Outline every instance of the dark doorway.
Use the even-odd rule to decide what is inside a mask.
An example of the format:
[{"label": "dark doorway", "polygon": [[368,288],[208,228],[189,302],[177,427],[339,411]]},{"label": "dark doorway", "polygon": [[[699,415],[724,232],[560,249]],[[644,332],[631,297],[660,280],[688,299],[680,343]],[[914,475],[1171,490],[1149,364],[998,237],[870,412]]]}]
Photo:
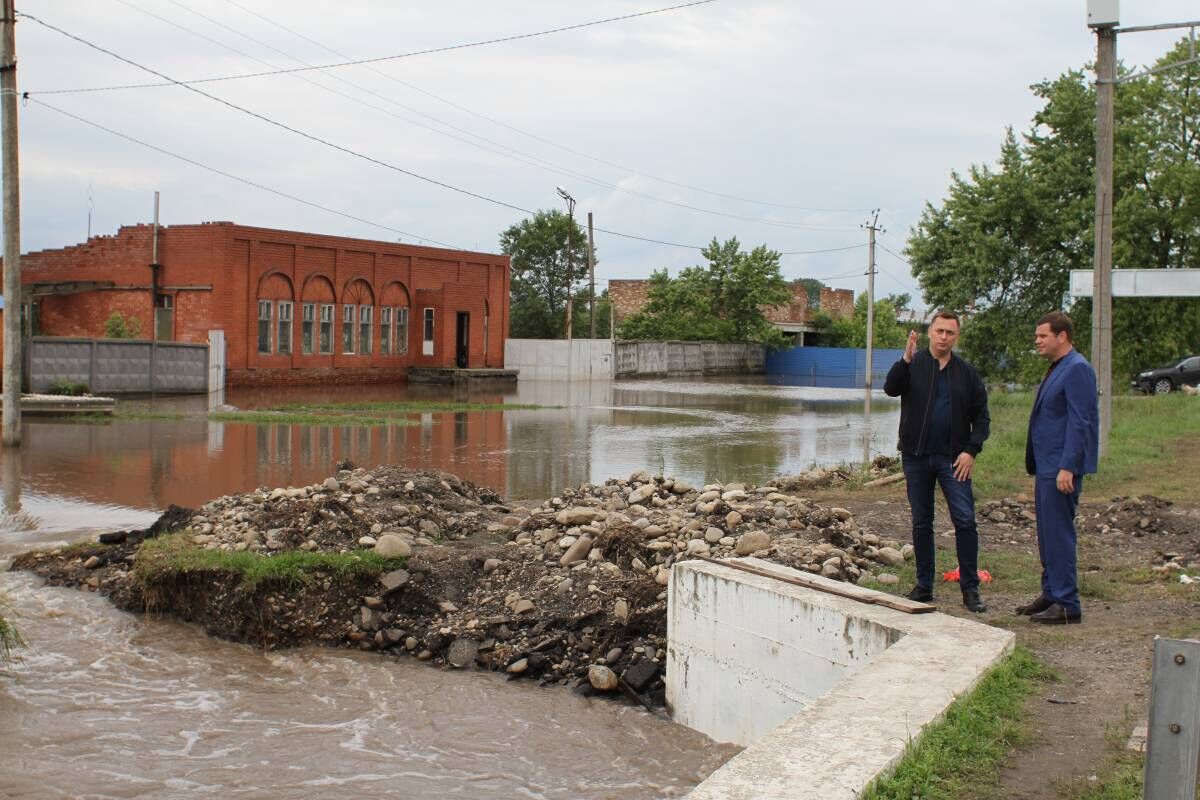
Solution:
[{"label": "dark doorway", "polygon": [[469,312],[457,312],[456,341],[456,366],[459,368],[467,368],[468,364],[469,320]]}]

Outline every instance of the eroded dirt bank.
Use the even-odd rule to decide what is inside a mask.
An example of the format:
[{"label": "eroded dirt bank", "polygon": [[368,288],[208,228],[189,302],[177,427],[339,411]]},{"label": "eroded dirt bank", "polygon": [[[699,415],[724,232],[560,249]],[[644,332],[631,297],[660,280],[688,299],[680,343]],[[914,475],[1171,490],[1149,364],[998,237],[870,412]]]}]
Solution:
[{"label": "eroded dirt bank", "polygon": [[31,570],[53,584],[100,592],[125,611],[166,613],[202,626],[211,635],[272,648],[313,643],[378,651],[456,668],[483,668],[572,687],[581,692],[623,692],[651,705],[662,704],[662,666],[665,659],[666,585],[671,563],[697,555],[755,555],[836,579],[861,580],[903,565],[909,549],[861,528],[847,509],[816,504],[797,492],[824,477],[818,474],[772,486],[732,484],[699,486],[644,473],[569,490],[535,507],[509,506],[492,492],[447,474],[380,467],[373,470],[344,469],[317,485],[267,489],[219,498],[194,511],[172,508],[150,530],[104,534],[101,542],[19,555],[12,568]]}]

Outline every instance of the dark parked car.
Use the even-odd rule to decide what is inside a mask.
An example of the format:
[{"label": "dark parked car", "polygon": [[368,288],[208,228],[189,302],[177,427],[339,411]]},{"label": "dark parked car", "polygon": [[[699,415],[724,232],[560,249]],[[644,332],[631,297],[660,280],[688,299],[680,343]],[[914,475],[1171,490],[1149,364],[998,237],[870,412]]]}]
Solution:
[{"label": "dark parked car", "polygon": [[1138,373],[1132,382],[1133,388],[1147,393],[1166,394],[1183,385],[1194,386],[1200,382],[1200,356],[1186,356],[1174,359],[1158,367]]}]

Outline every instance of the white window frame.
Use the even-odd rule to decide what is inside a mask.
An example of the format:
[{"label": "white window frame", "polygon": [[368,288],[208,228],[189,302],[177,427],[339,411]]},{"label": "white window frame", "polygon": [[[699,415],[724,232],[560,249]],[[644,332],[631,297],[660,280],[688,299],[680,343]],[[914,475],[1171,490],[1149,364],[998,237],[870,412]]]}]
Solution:
[{"label": "white window frame", "polygon": [[259,300],[258,301],[258,316],[257,345],[258,353],[267,355],[271,354],[272,326],[272,311],[273,303],[269,300]]},{"label": "white window frame", "polygon": [[307,355],[313,354],[314,350],[315,340],[316,316],[315,303],[308,302],[302,304],[302,349],[302,354]]},{"label": "white window frame", "polygon": [[277,334],[276,349],[279,354],[288,355],[292,354],[293,322],[292,313],[294,304],[290,301],[278,301],[277,306],[277,323],[276,330]]},{"label": "white window frame", "polygon": [[355,311],[357,306],[353,304],[343,304],[341,345],[343,354],[351,355],[355,353],[354,347],[355,323]]},{"label": "white window frame", "polygon": [[425,356],[431,356],[435,354],[436,316],[435,309],[431,307],[425,307],[423,310],[423,333],[422,354]]},{"label": "white window frame", "polygon": [[392,318],[393,308],[384,306],[380,308],[380,319],[379,354],[382,356],[388,356],[392,354]]},{"label": "white window frame", "polygon": [[[334,308],[334,304],[321,304],[320,309],[320,325],[318,343],[318,352],[323,355],[332,355],[335,349]],[[328,326],[328,337],[325,337],[326,326]],[[328,347],[324,347],[326,342],[328,342]]]},{"label": "white window frame", "polygon": [[408,353],[409,323],[409,308],[406,306],[396,308],[395,325],[396,346],[395,351],[397,355],[404,355]]},{"label": "white window frame", "polygon": [[360,305],[358,311],[359,345],[359,352],[364,355],[370,355],[372,352],[372,346],[373,338],[372,334],[373,320],[373,307],[369,305]]}]

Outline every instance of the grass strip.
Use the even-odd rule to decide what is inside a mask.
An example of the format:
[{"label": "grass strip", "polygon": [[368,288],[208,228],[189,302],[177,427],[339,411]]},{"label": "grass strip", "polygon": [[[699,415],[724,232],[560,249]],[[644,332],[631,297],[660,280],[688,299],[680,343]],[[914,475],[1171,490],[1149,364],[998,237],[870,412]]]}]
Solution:
[{"label": "grass strip", "polygon": [[535,404],[483,403],[439,401],[402,401],[384,402],[348,401],[350,402],[292,403],[274,407],[270,410],[289,412],[302,411],[366,411],[380,413],[458,412],[469,411],[514,410],[529,410],[549,408],[564,408],[564,406],[546,406]]},{"label": "grass strip", "polygon": [[309,584],[317,578],[331,575],[340,578],[364,576],[371,577],[406,565],[406,558],[382,558],[370,550],[358,550],[346,553],[314,552],[295,550],[268,556],[249,551],[234,552],[199,548],[192,545],[188,534],[170,534],[148,540],[139,548],[133,570],[135,578],[145,585],[174,576],[213,571],[222,571],[240,574],[243,584],[251,589],[265,582],[293,585]]},{"label": "grass strip", "polygon": [[13,651],[24,645],[24,642],[17,628],[0,613],[0,664],[11,661],[13,657]]},{"label": "grass strip", "polygon": [[323,414],[287,413],[275,411],[249,411],[247,412],[215,412],[208,415],[208,419],[216,422],[261,425],[349,426],[412,425],[416,422],[384,416],[375,416],[348,414]]},{"label": "grass strip", "polygon": [[1022,720],[1022,705],[1039,683],[1056,679],[1053,672],[1043,665],[1026,648],[1018,647],[1014,652],[987,672],[973,691],[954,700],[940,721],[929,725],[915,742],[910,742],[903,757],[891,772],[871,783],[863,793],[864,800],[939,800],[978,796],[980,786],[997,784],[1000,765],[1013,749],[1031,740],[1031,733]]},{"label": "grass strip", "polygon": [[[1101,462],[1099,472],[1084,479],[1084,493],[1135,495],[1148,493],[1170,498],[1190,498],[1194,491],[1190,481],[1200,463],[1196,445],[1200,443],[1200,400],[1178,393],[1162,396],[1118,396],[1113,398],[1113,424],[1107,456]],[[1031,491],[1031,479],[1025,474],[1024,457],[1028,421],[1034,395],[1028,392],[1008,394],[994,391],[989,397],[991,434],[977,463],[973,483],[977,496],[1000,497],[1015,493]]]}]

